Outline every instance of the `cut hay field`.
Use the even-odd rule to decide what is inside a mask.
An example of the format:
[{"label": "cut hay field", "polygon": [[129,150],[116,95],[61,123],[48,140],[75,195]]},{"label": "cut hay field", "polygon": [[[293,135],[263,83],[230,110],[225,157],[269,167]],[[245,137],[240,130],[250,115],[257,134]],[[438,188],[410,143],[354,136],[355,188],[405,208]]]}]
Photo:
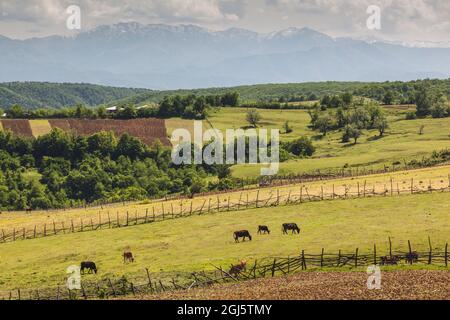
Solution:
[{"label": "cut hay field", "polygon": [[[450,148],[450,118],[438,119],[427,119],[405,120],[404,109],[399,110],[390,105],[386,110],[390,127],[383,138],[378,138],[377,130],[365,130],[356,145],[341,143],[342,132],[331,132],[323,138],[319,133],[308,128],[310,118],[306,110],[258,110],[262,117],[260,127],[271,129],[278,128],[282,131],[283,124],[288,120],[294,132],[288,134],[281,134],[281,139],[287,141],[303,135],[311,137],[317,150],[312,158],[290,160],[280,164],[280,174],[296,174],[318,170],[324,170],[332,168],[341,168],[345,166],[372,166],[376,169],[384,167],[384,165],[391,166],[394,161],[402,163],[414,159],[419,160],[424,156],[428,156],[434,151]],[[215,128],[224,130],[228,128],[236,129],[245,127],[249,124],[245,120],[247,109],[237,108],[222,108],[210,115],[209,119]],[[260,165],[237,165],[232,167],[232,174],[237,177],[257,177],[260,173]],[[423,124],[425,132],[420,136],[419,131]]]},{"label": "cut hay field", "polygon": [[359,192],[362,197],[366,185],[366,193],[369,197],[374,190],[378,194],[388,189],[387,195],[390,196],[391,182],[392,178],[393,195],[397,197],[398,189],[402,193],[409,193],[412,181],[414,192],[426,191],[431,183],[433,188],[437,189],[450,187],[450,165],[443,166],[356,177],[308,182],[277,187],[271,187],[238,191],[231,191],[216,195],[199,195],[192,199],[165,200],[145,201],[124,204],[119,203],[100,207],[46,211],[35,211],[31,213],[19,212],[3,212],[0,216],[0,231],[4,230],[10,232],[14,229],[19,230],[23,229],[32,230],[36,224],[41,230],[46,223],[50,229],[55,221],[59,229],[62,223],[68,228],[73,220],[75,225],[80,225],[82,219],[85,225],[89,225],[92,218],[94,224],[108,221],[108,213],[114,221],[118,213],[120,221],[125,221],[125,216],[128,211],[131,221],[137,215],[142,218],[148,211],[151,215],[154,211],[157,216],[161,216],[163,211],[168,215],[172,213],[172,207],[175,214],[188,211],[192,203],[193,210],[198,210],[202,208],[207,211],[208,207],[216,208],[218,203],[221,208],[241,204],[241,209],[245,208],[245,201],[254,202],[258,198],[263,204],[268,198],[272,204],[279,195],[281,202],[285,202],[289,196],[292,201],[298,201],[301,192],[305,202],[311,196],[321,197],[322,192],[329,197],[334,192],[338,196],[344,196],[346,192],[351,197],[357,196],[359,186]]},{"label": "cut hay field", "polygon": [[[49,286],[65,283],[66,268],[83,260],[94,260],[99,268],[99,275],[86,275],[86,279],[127,276],[131,278],[145,275],[144,268],[148,268],[152,274],[186,272],[198,270],[213,269],[211,264],[227,266],[243,259],[250,261],[273,256],[297,256],[303,248],[308,253],[319,253],[323,247],[326,252],[335,253],[340,249],[344,251],[354,251],[357,246],[362,254],[370,252],[376,242],[379,255],[388,250],[388,236],[393,240],[393,249],[407,250],[407,240],[412,240],[413,250],[428,250],[428,236],[431,236],[433,249],[442,251],[450,234],[450,221],[449,217],[450,199],[447,192],[389,197],[380,197],[316,202],[280,207],[263,208],[191,217],[125,228],[86,232],[0,244],[0,290]],[[297,222],[302,228],[301,234],[283,236],[279,227],[286,222]],[[253,241],[236,244],[232,238],[232,232],[247,228],[253,235]],[[123,264],[121,253],[129,246],[136,258],[135,264]],[[256,235],[258,224],[268,225],[273,232],[269,235]]]}]

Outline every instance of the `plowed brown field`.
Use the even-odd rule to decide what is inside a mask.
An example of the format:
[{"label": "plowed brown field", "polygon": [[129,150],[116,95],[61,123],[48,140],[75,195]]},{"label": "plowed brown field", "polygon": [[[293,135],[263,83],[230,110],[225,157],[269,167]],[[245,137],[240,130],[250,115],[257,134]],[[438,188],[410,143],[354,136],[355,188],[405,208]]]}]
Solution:
[{"label": "plowed brown field", "polygon": [[123,120],[112,120],[108,119],[102,120],[89,120],[68,119],[64,120],[49,120],[50,125],[54,128],[59,128],[65,131],[73,131],[78,134],[83,135],[90,135],[102,131],[112,131],[119,137],[126,133],[139,139],[148,145],[152,145],[158,138],[164,145],[170,145],[170,141],[168,139],[164,120],[160,119],[145,119]]},{"label": "plowed brown field", "polygon": [[450,300],[450,271],[393,271],[381,273],[381,289],[367,290],[367,283],[368,275],[364,272],[304,272],[292,276],[268,278],[223,285],[218,285],[203,289],[194,289],[187,291],[180,291],[140,297],[137,299],[181,299],[185,300],[198,299],[243,300],[353,300],[384,300],[417,299],[424,300],[429,299]]},{"label": "plowed brown field", "polygon": [[9,130],[14,134],[26,137],[33,137],[33,134],[28,120],[25,120],[19,119],[17,120],[1,120],[3,129],[5,131]]}]

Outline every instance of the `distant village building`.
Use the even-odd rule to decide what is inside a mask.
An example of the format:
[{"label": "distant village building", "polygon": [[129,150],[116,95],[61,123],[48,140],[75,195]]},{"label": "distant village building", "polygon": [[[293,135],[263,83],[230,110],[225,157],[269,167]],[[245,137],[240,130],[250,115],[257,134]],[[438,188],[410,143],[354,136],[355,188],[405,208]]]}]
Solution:
[{"label": "distant village building", "polygon": [[115,113],[120,109],[116,106],[114,106],[106,108],[106,111],[109,113]]}]

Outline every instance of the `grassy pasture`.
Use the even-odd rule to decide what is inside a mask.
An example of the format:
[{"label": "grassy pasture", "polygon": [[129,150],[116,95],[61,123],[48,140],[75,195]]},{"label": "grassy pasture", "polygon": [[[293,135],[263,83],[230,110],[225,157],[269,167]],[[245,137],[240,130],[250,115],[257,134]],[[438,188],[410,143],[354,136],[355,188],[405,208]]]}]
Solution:
[{"label": "grassy pasture", "polygon": [[[264,208],[192,217],[126,228],[72,234],[0,244],[0,290],[49,286],[64,283],[66,268],[83,260],[93,260],[99,265],[99,276],[89,275],[86,279],[98,277],[144,276],[146,266],[153,273],[172,273],[198,270],[211,269],[211,264],[226,266],[242,259],[252,260],[273,256],[295,256],[303,249],[308,253],[320,253],[321,248],[325,248],[326,252],[335,253],[340,249],[345,252],[352,251],[358,246],[360,253],[370,253],[375,242],[378,254],[387,253],[389,235],[393,240],[394,249],[407,250],[407,240],[412,240],[413,250],[427,250],[429,235],[434,249],[442,251],[450,233],[449,207],[450,203],[447,192],[395,197],[381,197],[347,200],[326,201],[281,207]],[[297,222],[302,228],[301,234],[282,236],[280,227],[283,222]],[[236,244],[232,238],[232,232],[247,228],[253,235],[253,241]],[[123,264],[121,254],[128,245],[136,257],[136,264]],[[256,229],[259,224],[266,224],[271,228],[272,234],[257,236]]]},{"label": "grassy pasture", "polygon": [[[280,164],[280,173],[284,174],[308,172],[333,168],[341,168],[345,166],[371,166],[379,168],[397,161],[403,162],[413,159],[419,159],[424,156],[429,156],[433,151],[450,148],[450,118],[435,119],[404,120],[405,107],[399,109],[394,106],[385,107],[390,127],[383,138],[379,138],[377,130],[365,130],[356,145],[349,143],[345,144],[341,143],[342,132],[331,132],[324,137],[308,128],[310,118],[306,110],[258,110],[263,118],[260,127],[270,129],[277,128],[281,130],[281,140],[288,141],[303,135],[311,137],[317,150],[312,158],[302,159],[294,159]],[[210,116],[210,120],[215,128],[224,130],[228,128],[236,129],[248,126],[246,119],[246,109],[238,108],[222,108]],[[233,175],[237,177],[257,177],[261,168],[257,165],[235,165],[232,169]],[[291,134],[283,134],[282,127],[285,121],[289,121],[290,125],[294,130]],[[419,130],[422,125],[424,126],[424,134],[420,135]]]},{"label": "grassy pasture", "polygon": [[272,198],[271,204],[276,198],[278,193],[282,202],[290,196],[292,200],[298,200],[302,188],[303,198],[306,199],[307,194],[319,196],[323,190],[325,194],[330,194],[334,191],[338,195],[344,195],[347,187],[347,193],[355,195],[359,189],[362,195],[365,182],[368,196],[372,189],[379,193],[391,188],[391,177],[393,183],[394,195],[399,188],[402,193],[407,193],[411,187],[411,179],[413,180],[414,190],[426,191],[431,180],[433,188],[441,188],[450,186],[450,165],[447,166],[436,167],[357,177],[310,182],[283,186],[232,192],[216,195],[197,196],[193,200],[189,199],[162,201],[144,201],[124,204],[119,203],[101,207],[46,211],[35,211],[31,213],[19,212],[5,212],[0,215],[0,228],[10,232],[14,229],[19,230],[23,229],[32,230],[36,224],[42,228],[45,223],[51,229],[54,221],[60,228],[62,222],[69,228],[72,219],[75,225],[80,225],[80,220],[84,220],[84,225],[88,225],[91,218],[96,224],[100,221],[107,222],[109,213],[112,220],[116,219],[118,212],[120,221],[125,221],[126,212],[129,212],[130,220],[134,218],[136,213],[143,218],[147,209],[150,215],[155,211],[156,215],[161,215],[164,207],[165,214],[169,214],[173,208],[175,213],[189,210],[192,200],[194,211],[203,207],[206,212],[210,200],[212,209],[217,207],[218,202],[221,207],[227,206],[229,200],[231,205],[248,201],[262,200]]}]

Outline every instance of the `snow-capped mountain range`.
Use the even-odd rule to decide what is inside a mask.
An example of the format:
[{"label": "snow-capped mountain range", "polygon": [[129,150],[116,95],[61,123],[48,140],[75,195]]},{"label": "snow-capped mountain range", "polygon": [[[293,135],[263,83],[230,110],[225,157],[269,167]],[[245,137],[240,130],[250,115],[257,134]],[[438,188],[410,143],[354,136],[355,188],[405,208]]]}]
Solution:
[{"label": "snow-capped mountain range", "polygon": [[85,82],[108,85],[161,89],[188,88],[263,83],[341,80],[360,81],[410,80],[420,78],[450,78],[450,48],[418,48],[392,43],[344,38],[335,38],[308,28],[292,28],[267,34],[260,34],[249,30],[234,28],[221,31],[213,31],[193,25],[144,25],[132,22],[100,27],[69,37],[55,36],[22,40],[15,40],[0,36],[0,82],[17,81]]}]

